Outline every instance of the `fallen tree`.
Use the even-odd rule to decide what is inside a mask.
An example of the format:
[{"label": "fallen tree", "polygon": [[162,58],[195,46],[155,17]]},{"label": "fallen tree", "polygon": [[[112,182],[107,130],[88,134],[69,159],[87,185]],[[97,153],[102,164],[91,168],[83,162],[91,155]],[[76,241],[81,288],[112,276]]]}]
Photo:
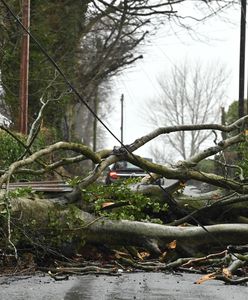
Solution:
[{"label": "fallen tree", "polygon": [[[171,242],[176,241],[173,257],[174,262],[183,257],[182,264],[175,263],[176,268],[185,263],[185,258],[198,257],[203,254],[209,254],[214,250],[226,250],[228,245],[247,245],[248,225],[239,223],[247,223],[247,210],[248,184],[243,178],[243,170],[239,168],[240,172],[239,177],[235,178],[204,172],[196,168],[200,161],[213,155],[218,154],[230,147],[246,141],[245,127],[248,120],[247,116],[228,126],[214,124],[160,128],[141,138],[137,139],[134,143],[110,150],[106,149],[94,153],[89,147],[82,144],[59,142],[32,153],[31,145],[27,146],[21,142],[25,150],[25,156],[11,164],[7,170],[3,170],[0,179],[0,185],[5,187],[1,203],[1,219],[2,231],[1,244],[7,255],[9,246],[14,250],[17,259],[19,249],[28,244],[47,253],[59,253],[64,256],[71,256],[82,250],[84,245],[104,245],[109,248],[122,247],[136,247],[154,256],[161,257],[170,247]],[[134,193],[148,195],[151,202],[155,196],[160,205],[167,205],[167,211],[159,211],[167,217],[162,219],[164,224],[160,224],[123,220],[111,220],[105,216],[94,213],[94,208],[89,214],[89,205],[85,201],[85,189],[94,183],[111,164],[122,160],[126,160],[148,171],[148,176],[140,183],[132,186]],[[180,130],[216,130],[229,133],[234,132],[233,136],[219,142],[188,159],[173,165],[163,165],[150,162],[132,153],[137,149],[158,136]],[[61,195],[52,199],[26,194],[14,193],[7,188],[14,174],[45,174],[68,164],[76,163],[84,160],[91,160],[95,165],[94,170],[87,175],[77,179],[73,192]],[[219,190],[196,197],[186,196],[178,192],[190,178],[213,185]],[[42,159],[51,153],[69,151],[75,154],[70,157],[64,157],[60,154],[59,159],[46,164]],[[170,186],[164,187],[149,184],[160,177],[179,180]],[[171,260],[170,256],[164,265],[159,267],[166,269]],[[135,205],[131,198],[122,205]],[[115,199],[108,195],[111,201],[115,204]],[[174,226],[184,223],[188,223],[182,227]],[[247,262],[245,257],[243,265]],[[239,133],[234,133],[240,128]]]},{"label": "fallen tree", "polygon": [[[121,266],[122,271],[133,269],[147,271],[164,271],[174,269],[192,271],[209,274],[198,280],[198,284],[210,279],[216,279],[233,284],[240,284],[248,281],[248,277],[233,278],[240,269],[244,270],[247,264],[247,244],[248,224],[220,224],[208,226],[191,226],[179,227],[124,220],[115,221],[102,217],[96,217],[77,208],[72,210],[66,206],[47,199],[21,199],[12,200],[12,226],[19,229],[18,234],[22,233],[25,238],[20,239],[36,246],[36,250],[46,256],[52,255],[57,257],[72,256],[82,252],[86,244],[104,246],[115,255],[105,268],[101,264],[86,263],[84,259],[75,263],[60,262],[56,268],[48,267],[40,267],[45,270],[56,280],[66,279],[62,274],[86,274],[90,273],[107,274],[115,274],[119,272]],[[160,257],[160,261],[145,262],[141,255],[141,250],[146,252],[148,256]],[[231,246],[230,243],[243,246]],[[9,235],[9,243],[13,237]],[[139,249],[134,252],[132,247]],[[212,273],[213,265],[216,271]],[[127,254],[122,250],[127,249]],[[219,252],[213,254],[214,250]]]},{"label": "fallen tree", "polygon": [[[80,244],[82,239],[86,242],[118,246],[137,246],[143,248],[147,248],[157,254],[161,254],[163,249],[166,249],[166,245],[174,240],[177,240],[177,247],[180,252],[183,248],[186,255],[196,255],[200,248],[206,252],[214,246],[223,247],[232,244],[247,244],[248,224],[220,224],[209,226],[189,226],[179,227],[125,220],[110,220],[104,217],[96,217],[79,209],[73,210],[73,220],[69,220],[72,218],[72,211],[69,209],[47,200],[27,199],[16,199],[12,201],[12,206],[13,216],[25,223],[35,220],[35,226],[31,226],[32,230],[36,227],[35,231],[40,231],[49,229],[52,213],[58,218],[60,229],[64,227],[65,231],[72,231],[79,238],[78,243]],[[71,222],[75,224],[68,224]]]}]

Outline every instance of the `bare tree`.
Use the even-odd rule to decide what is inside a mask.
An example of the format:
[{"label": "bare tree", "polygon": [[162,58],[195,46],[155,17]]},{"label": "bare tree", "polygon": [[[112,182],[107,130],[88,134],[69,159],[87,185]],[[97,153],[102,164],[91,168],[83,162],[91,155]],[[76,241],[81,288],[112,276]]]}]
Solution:
[{"label": "bare tree", "polygon": [[[151,105],[151,100],[147,101],[148,120],[155,126],[172,126],[188,124],[196,125],[194,124],[213,123],[220,119],[220,108],[224,99],[226,85],[228,81],[228,76],[224,66],[212,63],[205,66],[199,63],[194,63],[184,62],[184,65],[174,65],[170,73],[162,75],[159,79],[160,93],[160,97],[152,101],[153,110],[148,109]],[[208,131],[201,132],[199,131],[185,132],[181,131],[160,140],[162,144],[166,144],[168,149],[168,142],[184,160],[185,159],[192,156],[199,151],[200,146],[207,141],[212,132]]]},{"label": "bare tree", "polygon": [[[77,55],[77,68],[75,72],[76,75],[77,87],[90,105],[94,107],[95,91],[100,89],[114,76],[119,73],[124,69],[133,65],[137,60],[142,59],[142,50],[141,46],[151,33],[156,31],[158,27],[165,24],[173,23],[181,27],[189,29],[185,15],[180,9],[182,1],[132,1],[128,0],[122,1],[115,0],[111,1],[101,1],[89,1],[84,22],[82,25],[82,34],[78,44]],[[80,101],[75,104],[75,111],[72,106],[68,111],[72,111],[70,120],[72,130],[71,135],[79,136],[79,131],[85,143],[90,144],[92,137],[88,129],[93,120],[91,113],[84,109],[84,105]],[[224,4],[217,7],[211,7],[203,3],[199,8],[200,12],[205,6],[205,11],[198,16],[198,21],[212,15],[213,12],[219,10],[228,4]],[[110,102],[107,97],[99,95],[98,99],[99,103],[99,109],[106,114],[106,102]],[[80,127],[80,130],[75,133],[73,129]],[[79,119],[84,121],[79,122]]]}]

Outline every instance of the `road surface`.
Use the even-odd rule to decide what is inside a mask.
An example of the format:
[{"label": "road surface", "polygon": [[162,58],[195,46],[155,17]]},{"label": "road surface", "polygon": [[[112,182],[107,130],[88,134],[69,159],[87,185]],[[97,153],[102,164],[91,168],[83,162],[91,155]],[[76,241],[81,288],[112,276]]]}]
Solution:
[{"label": "road surface", "polygon": [[55,281],[50,277],[42,275],[38,275],[30,277],[16,277],[14,278],[0,277],[0,299],[3,300],[59,300],[77,300],[81,299],[100,300],[112,300],[116,299],[125,300],[135,299],[144,300],[182,300],[202,299],[205,300],[232,300],[248,300],[248,286],[237,286],[225,285],[223,282],[212,280],[199,285],[193,283],[201,276],[200,275],[190,274],[177,275],[160,273],[133,273],[131,274],[124,274],[120,276],[100,276],[90,275],[78,277],[71,277],[66,281]]}]

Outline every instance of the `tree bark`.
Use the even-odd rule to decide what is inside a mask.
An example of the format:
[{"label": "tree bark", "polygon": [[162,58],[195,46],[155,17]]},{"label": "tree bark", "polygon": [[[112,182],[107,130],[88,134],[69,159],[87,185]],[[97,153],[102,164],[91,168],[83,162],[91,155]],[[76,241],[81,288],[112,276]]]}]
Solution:
[{"label": "tree bark", "polygon": [[30,224],[31,220],[36,220],[37,231],[39,231],[41,226],[49,228],[49,212],[56,211],[58,218],[57,226],[65,229],[65,232],[70,231],[77,235],[77,242],[79,245],[82,241],[92,244],[102,244],[110,246],[132,246],[141,247],[148,250],[154,254],[158,254],[166,249],[166,245],[175,239],[177,242],[177,249],[181,255],[197,255],[198,252],[207,253],[215,247],[224,248],[229,244],[240,245],[247,244],[248,229],[248,225],[244,224],[221,224],[202,227],[197,226],[179,227],[132,221],[124,221],[126,220],[117,221],[96,217],[79,209],[74,206],[74,217],[82,225],[73,227],[68,224],[71,209],[64,205],[52,202],[55,200],[18,198],[11,201],[12,209],[12,217],[15,223],[24,224]]}]

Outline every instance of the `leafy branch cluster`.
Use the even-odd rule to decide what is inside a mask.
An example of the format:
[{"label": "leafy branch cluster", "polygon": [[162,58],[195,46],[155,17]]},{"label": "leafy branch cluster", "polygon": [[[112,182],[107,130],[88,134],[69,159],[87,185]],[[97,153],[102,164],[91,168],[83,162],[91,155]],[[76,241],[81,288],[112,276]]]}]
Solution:
[{"label": "leafy branch cluster", "polygon": [[[121,219],[126,220],[147,221],[157,223],[162,223],[162,219],[158,218],[164,215],[162,214],[168,210],[168,206],[164,204],[140,193],[135,192],[130,189],[130,184],[134,184],[138,180],[131,179],[121,182],[117,182],[107,186],[102,184],[92,185],[84,190],[82,194],[83,200],[94,206],[93,207],[95,213],[101,216],[106,216],[112,219],[119,220]],[[157,215],[157,219],[153,217]]]}]

